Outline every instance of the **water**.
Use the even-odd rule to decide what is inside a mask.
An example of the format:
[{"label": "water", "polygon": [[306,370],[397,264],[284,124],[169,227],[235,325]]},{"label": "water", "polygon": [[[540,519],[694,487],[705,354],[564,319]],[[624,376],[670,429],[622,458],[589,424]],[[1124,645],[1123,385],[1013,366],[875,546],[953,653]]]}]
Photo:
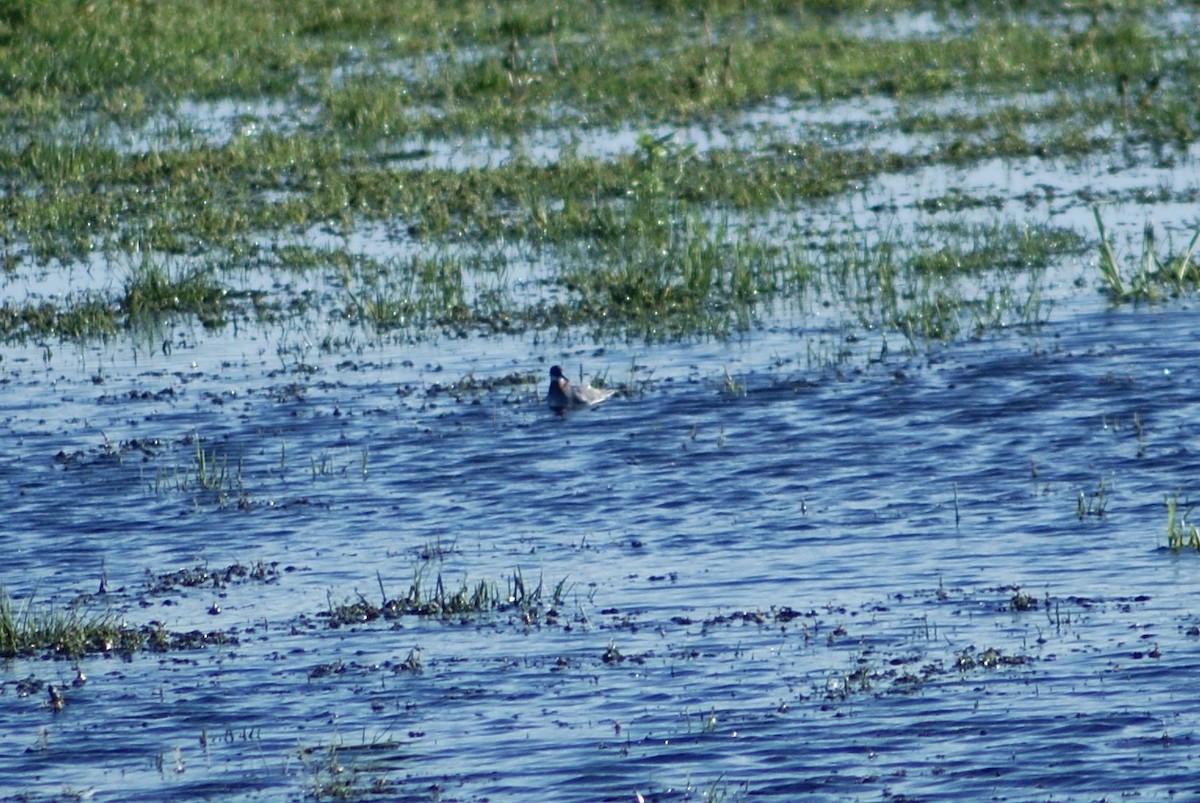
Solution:
[{"label": "water", "polygon": [[[7,504],[5,589],[18,605],[32,595],[53,605],[95,590],[103,572],[110,593],[94,600],[139,625],[154,620],[175,632],[220,630],[237,642],[202,649],[61,661],[14,659],[0,669],[0,778],[8,792],[45,800],[84,790],[96,799],[289,799],[339,783],[401,799],[679,800],[752,795],[776,799],[977,798],[1003,793],[1080,800],[1127,792],[1156,800],[1194,788],[1191,740],[1200,716],[1189,682],[1195,663],[1194,554],[1166,552],[1164,495],[1189,492],[1196,473],[1197,389],[1193,311],[1182,302],[1148,309],[1059,312],[1045,327],[835,370],[806,367],[786,329],[766,330],[737,342],[548,355],[575,377],[581,363],[621,383],[632,361],[651,379],[644,391],[562,419],[543,409],[542,383],[460,395],[440,389],[468,374],[497,377],[545,368],[513,356],[531,343],[489,341],[388,347],[355,358],[307,353],[303,368],[278,357],[283,332],[236,338],[180,330],[170,353],[141,348],[6,352],[2,417],[9,447],[0,466]],[[515,610],[446,621],[412,618],[331,629],[321,614],[333,603],[403,594],[419,565],[448,583],[522,577],[568,588],[554,622],[523,623]],[[240,464],[247,510],[177,483],[196,457],[194,440]],[[276,567],[271,579],[148,593],[145,573],[262,562]],[[22,696],[28,680],[65,687],[66,707],[55,714],[43,687]],[[1080,493],[1095,507],[1103,480],[1103,515],[1076,515]]]},{"label": "water", "polygon": [[[1196,792],[1194,674],[1200,625],[1193,603],[1198,554],[1165,550],[1166,496],[1188,513],[1200,462],[1195,305],[1186,300],[1112,311],[1097,292],[1091,256],[1059,263],[1037,279],[1047,307],[1044,324],[907,352],[900,336],[863,332],[823,305],[761,310],[760,326],[731,343],[596,343],[577,333],[376,344],[338,324],[306,319],[216,333],[178,323],[104,344],[6,346],[0,353],[0,490],[4,511],[2,586],[16,607],[71,605],[179,633],[216,634],[195,649],[0,662],[0,800],[272,800],[350,792],[367,799],[524,801],[985,799],[1166,799]],[[1136,255],[1146,219],[1181,245],[1195,228],[1195,146],[1175,163],[1135,150],[1084,161],[1009,160],[883,176],[850,195],[779,216],[808,218],[814,231],[938,236],[930,221],[1042,220],[1095,236],[1091,204],[1098,199],[1119,253]],[[329,606],[403,596],[417,572],[427,587],[481,581],[564,587],[562,602],[526,620],[514,606],[469,617],[384,619],[330,628]],[[725,148],[816,125],[855,144],[886,145],[894,103],[854,101],[824,110],[767,107],[748,111],[743,128],[682,131],[678,144]],[[602,374],[626,392],[598,409],[558,418],[541,402],[552,363]],[[8,277],[0,296],[16,301],[112,287],[112,265]],[[222,105],[180,110],[214,122],[194,134],[219,141],[241,126],[287,122],[288,108]],[[485,141],[430,146],[426,161],[496,164],[510,153]],[[171,572],[262,565],[262,575],[154,589]],[[626,127],[565,144],[602,157],[636,148],[637,131]],[[388,255],[400,247],[387,225],[363,225],[348,237],[353,253]],[[997,199],[983,209],[928,214],[920,204],[958,191]],[[235,476],[219,494],[196,487],[197,450]],[[543,131],[517,150],[552,162],[566,145]],[[249,285],[309,281],[248,272]],[[534,263],[522,292],[548,293]],[[311,245],[331,236],[317,229],[288,235]],[[67,704],[55,712],[46,685],[62,689]]]}]

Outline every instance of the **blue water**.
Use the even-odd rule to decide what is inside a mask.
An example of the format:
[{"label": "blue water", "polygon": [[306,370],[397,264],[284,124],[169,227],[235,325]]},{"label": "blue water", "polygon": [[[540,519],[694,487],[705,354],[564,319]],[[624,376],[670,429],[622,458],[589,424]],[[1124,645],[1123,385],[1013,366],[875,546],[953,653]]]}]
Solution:
[{"label": "blue water", "polygon": [[[423,354],[385,347],[356,359],[311,357],[312,370],[290,370],[268,349],[195,333],[195,349],[58,353],[8,351],[0,415],[9,445],[0,464],[7,507],[3,585],[16,604],[58,605],[107,585],[88,605],[139,625],[155,620],[174,632],[219,630],[237,642],[193,650],[67,660],[17,659],[0,666],[0,784],[11,794],[46,800],[85,791],[99,800],[298,798],[338,782],[391,799],[495,800],[890,799],[1167,797],[1195,792],[1194,735],[1200,714],[1190,683],[1197,660],[1193,595],[1200,554],[1165,550],[1166,494],[1188,500],[1200,469],[1194,312],[1176,302],[1161,307],[1061,314],[1041,328],[840,367],[792,361],[787,332],[762,332],[732,343],[545,355],[568,370],[604,371],[626,394],[596,409],[558,418],[541,403],[547,362],[514,359],[519,342],[463,351],[431,344]],[[322,615],[329,604],[403,594],[417,569],[446,581],[567,582],[556,618],[526,623],[514,609],[448,621],[412,617],[332,629]],[[146,574],[260,561],[278,568],[270,579],[148,593]],[[195,460],[195,441],[241,470],[240,487],[224,499],[179,480]],[[529,383],[455,395],[439,389],[464,377],[494,378],[528,372]],[[28,679],[65,687],[66,707],[55,713],[43,687],[22,697]],[[1080,493],[1092,504],[1104,481],[1104,515],[1076,515]],[[1021,592],[1034,608],[1013,609]]]},{"label": "blue water", "polygon": [[[1010,327],[938,345],[870,329],[844,297],[875,295],[871,287],[816,287],[759,315],[752,330],[728,342],[612,343],[577,332],[397,343],[312,318],[211,332],[181,321],[98,344],[4,344],[0,355],[0,496],[4,507],[0,583],[15,609],[78,610],[194,637],[197,649],[0,661],[0,800],[282,800],[350,794],[353,799],[530,801],[1187,799],[1197,794],[1195,673],[1200,631],[1194,600],[1200,553],[1166,550],[1166,497],[1177,495],[1189,526],[1200,469],[1200,355],[1192,300],[1108,309],[1091,252],[1027,277],[968,277],[959,284],[1037,291],[1040,327],[1009,313]],[[880,176],[846,196],[744,222],[776,236],[858,243],[939,237],[938,223],[1050,222],[1093,238],[1096,201],[1122,259],[1136,257],[1147,219],[1179,247],[1198,224],[1187,199],[1195,194],[1195,146],[1171,163],[1135,146],[1085,160],[1003,160]],[[330,606],[402,596],[412,582],[491,583],[504,592],[516,574],[545,595],[530,617],[514,606],[467,617],[382,619],[331,628]],[[897,113],[891,101],[854,101],[809,109],[760,107],[720,137],[704,126],[678,132],[678,145],[756,141],[766,127],[783,136],[829,117],[870,147],[921,148],[881,123]],[[81,269],[6,275],[0,297],[17,302],[120,284],[105,256]],[[604,376],[623,393],[597,409],[559,418],[541,401],[552,364]],[[540,258],[500,248],[522,293],[547,294]],[[346,240],[352,251],[386,257],[398,247],[387,226],[363,225]],[[584,154],[633,147],[625,130],[572,133]],[[324,290],[323,281],[247,272],[246,284],[269,291]],[[164,588],[164,578],[262,564],[264,574]],[[496,164],[496,143],[432,150],[431,160]],[[958,192],[998,202],[945,214],[928,201]],[[217,492],[197,485],[197,454],[226,473]],[[555,159],[554,141],[531,147],[537,159]],[[55,712],[46,686],[53,683],[67,702]],[[549,590],[562,583],[564,598],[550,610]]]}]

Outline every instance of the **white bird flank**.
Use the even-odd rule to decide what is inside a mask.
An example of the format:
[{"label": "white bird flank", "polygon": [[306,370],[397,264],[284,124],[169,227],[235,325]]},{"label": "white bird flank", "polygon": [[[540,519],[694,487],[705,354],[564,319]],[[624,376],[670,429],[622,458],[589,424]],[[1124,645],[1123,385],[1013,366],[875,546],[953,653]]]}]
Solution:
[{"label": "white bird flank", "polygon": [[615,394],[615,389],[596,388],[586,384],[578,385],[570,383],[563,374],[561,367],[555,364],[550,370],[550,383],[547,399],[548,406],[555,411],[563,411],[593,406],[607,400]]}]

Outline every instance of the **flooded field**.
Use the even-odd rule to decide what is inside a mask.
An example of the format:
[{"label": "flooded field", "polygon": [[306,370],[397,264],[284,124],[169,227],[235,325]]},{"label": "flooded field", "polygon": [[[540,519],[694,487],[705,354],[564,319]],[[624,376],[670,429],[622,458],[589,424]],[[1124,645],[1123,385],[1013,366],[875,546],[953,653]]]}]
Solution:
[{"label": "flooded field", "polygon": [[[952,5],[831,5],[817,16],[755,5],[737,12],[619,4],[591,15],[534,4],[341,8],[316,1],[216,25],[227,41],[190,42],[191,28],[147,7],[62,25],[14,9],[0,16],[8,95],[3,143],[4,269],[0,276],[0,488],[6,501],[0,581],[0,800],[299,800],[582,801],[1183,799],[1195,793],[1200,709],[1189,684],[1200,657],[1200,537],[1192,521],[1200,431],[1195,246],[1200,224],[1193,6],[1123,4],[968,15]],[[551,365],[618,391],[603,405],[559,416],[544,402]],[[85,41],[119,43],[140,25],[162,39],[145,69],[87,62]],[[240,26],[260,32],[254,64],[236,69]],[[61,64],[38,61],[55,36],[83,48]],[[57,77],[39,85],[11,65]]]}]

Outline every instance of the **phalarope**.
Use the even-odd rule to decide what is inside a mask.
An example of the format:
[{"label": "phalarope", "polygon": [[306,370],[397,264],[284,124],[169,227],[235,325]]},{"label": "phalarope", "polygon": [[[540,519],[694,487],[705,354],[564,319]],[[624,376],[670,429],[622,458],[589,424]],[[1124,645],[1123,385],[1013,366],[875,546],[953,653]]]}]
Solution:
[{"label": "phalarope", "polygon": [[553,411],[564,411],[572,408],[589,407],[602,402],[615,394],[615,389],[597,388],[586,385],[572,385],[563,374],[560,366],[556,365],[549,370],[551,380],[546,402]]}]

